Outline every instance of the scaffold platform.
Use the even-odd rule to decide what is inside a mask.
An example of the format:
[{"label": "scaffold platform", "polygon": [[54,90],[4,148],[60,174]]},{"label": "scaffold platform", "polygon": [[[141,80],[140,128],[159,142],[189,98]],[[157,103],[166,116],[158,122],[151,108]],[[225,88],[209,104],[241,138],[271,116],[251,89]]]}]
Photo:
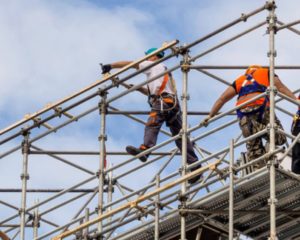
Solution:
[{"label": "scaffold platform", "polygon": [[[294,136],[279,127],[275,121],[275,110],[287,119],[291,120],[300,102],[277,90],[274,84],[275,70],[300,70],[299,65],[275,65],[275,37],[284,30],[300,36],[300,31],[293,25],[300,24],[300,19],[286,24],[278,20],[275,14],[276,5],[274,0],[269,0],[253,11],[246,13],[214,31],[188,44],[175,40],[163,43],[157,50],[136,60],[115,72],[106,74],[88,86],[31,114],[0,130],[0,159],[5,167],[18,159],[19,169],[16,171],[17,162],[8,170],[3,170],[10,179],[22,179],[12,187],[10,181],[1,177],[0,182],[5,184],[0,189],[0,234],[10,239],[88,240],[92,239],[111,240],[230,240],[250,238],[275,240],[300,239],[300,177],[281,167],[282,162],[290,155],[295,144],[300,142],[300,134]],[[198,60],[226,45],[259,29],[268,32],[268,52],[269,64],[261,67],[269,68],[270,85],[267,90],[239,105],[220,112],[205,122],[203,117],[209,114],[208,110],[192,111],[188,108],[189,90],[195,85],[189,85],[195,72],[202,75],[194,80],[222,83],[226,88],[232,84],[227,78],[226,70],[247,70],[251,63],[244,65],[199,65]],[[132,121],[140,127],[147,127],[146,117],[137,116],[149,114],[149,110],[128,109],[121,101],[129,94],[138,93],[140,88],[160,78],[174,73],[182,77],[177,93],[181,108],[182,128],[177,135],[163,128],[159,129],[162,136],[156,145],[133,157],[124,151],[134,131],[139,131],[135,126],[122,143],[110,141],[124,136],[123,132]],[[241,132],[235,111],[262,97],[268,97],[270,102],[270,123],[259,131],[248,136]],[[249,162],[244,151],[248,142],[257,138],[269,141],[264,154]],[[222,42],[202,50],[202,43],[238,24],[244,24],[247,20],[247,29],[229,37],[225,34]],[[166,70],[144,81],[140,80],[147,69],[163,62],[168,62]],[[148,66],[132,72],[132,68],[162,51],[169,51],[164,57]],[[187,163],[187,143],[189,139],[192,143],[199,160]],[[75,126],[82,132],[92,129],[88,147],[83,144],[88,139],[78,137],[74,130]],[[288,140],[284,146],[276,146],[275,141],[277,132],[283,134]],[[65,149],[73,146],[70,142],[66,146],[58,141],[64,136],[79,144],[72,149]],[[254,168],[262,161],[268,161],[265,167],[253,172]],[[180,138],[182,142],[181,148],[170,146]],[[150,156],[145,163],[137,159],[146,154]],[[300,93],[300,88],[293,86],[291,95]],[[120,124],[120,129],[113,134],[110,130]],[[256,15],[259,23],[248,22]],[[139,82],[133,85],[128,82],[137,78]],[[201,98],[201,102],[209,93],[205,92]],[[196,177],[198,182],[189,181]],[[120,118],[115,122],[111,117]],[[147,107],[147,97],[143,96]],[[200,117],[191,120],[190,116]]]},{"label": "scaffold platform", "polygon": [[[270,197],[269,176],[269,172],[267,167],[242,178],[234,187],[234,228],[236,232],[255,239],[267,239],[269,234],[270,223],[268,198]],[[229,188],[227,187],[211,194],[193,203],[193,206],[189,206],[189,213],[186,219],[187,223],[187,232],[191,234],[191,239],[196,239],[197,233],[201,239],[208,239],[204,237],[205,231],[203,230],[214,232],[216,238],[210,237],[210,239],[228,239],[228,224]],[[279,239],[300,239],[299,216],[300,200],[299,196],[300,192],[300,177],[286,170],[277,168],[276,171],[276,195],[278,200],[276,222]],[[160,239],[180,239],[180,217],[179,214],[161,222],[160,229]],[[154,226],[148,226],[146,229],[142,229],[128,237],[121,239],[128,240],[148,240],[153,239],[154,230]]]}]

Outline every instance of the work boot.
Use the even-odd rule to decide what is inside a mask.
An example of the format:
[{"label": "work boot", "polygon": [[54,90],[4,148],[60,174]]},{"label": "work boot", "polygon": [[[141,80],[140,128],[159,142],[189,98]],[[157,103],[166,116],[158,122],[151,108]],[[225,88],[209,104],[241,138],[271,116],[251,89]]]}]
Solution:
[{"label": "work boot", "polygon": [[[142,145],[138,148],[137,148],[133,146],[127,146],[126,149],[127,153],[128,153],[135,156],[139,154],[148,149],[146,146]],[[149,155],[150,154],[145,154],[147,155],[144,155],[138,158],[143,162],[146,162]]]},{"label": "work boot", "polygon": [[[202,173],[188,180],[189,185],[190,184],[193,184],[197,182],[198,181],[203,179]],[[190,169],[191,173],[192,172],[202,167],[202,165],[198,165]]]}]

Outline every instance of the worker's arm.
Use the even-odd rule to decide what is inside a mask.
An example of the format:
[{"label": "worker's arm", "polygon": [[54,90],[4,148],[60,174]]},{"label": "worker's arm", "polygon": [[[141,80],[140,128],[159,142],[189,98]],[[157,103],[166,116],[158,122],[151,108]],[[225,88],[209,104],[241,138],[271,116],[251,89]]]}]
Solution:
[{"label": "worker's arm", "polygon": [[216,101],[213,106],[208,116],[203,120],[202,120],[200,124],[204,126],[206,126],[208,125],[208,121],[218,113],[221,108],[222,108],[224,104],[233,98],[236,94],[235,89],[231,86],[229,86]]},{"label": "worker's arm", "polygon": [[[111,68],[122,68],[132,63],[132,61],[118,61],[120,62],[115,62],[110,64],[111,66]],[[137,69],[139,68],[138,64],[134,65],[131,67]]]},{"label": "worker's arm", "polygon": [[[120,62],[115,62],[110,64],[106,64],[102,65],[101,63],[102,73],[103,74],[109,73],[111,69],[116,68],[122,68],[132,63],[132,61],[118,61]],[[133,68],[137,69],[139,68],[138,64],[136,64],[130,67]]]},{"label": "worker's arm", "polygon": [[[132,63],[132,61],[119,61],[117,62],[116,62],[109,64],[102,65],[102,74],[106,74],[106,73],[110,72],[111,69],[116,68],[122,68]],[[140,92],[143,94],[148,96],[148,92],[146,88],[142,87],[136,90]],[[128,89],[129,89],[134,85],[130,84],[123,83],[120,85],[122,85]],[[132,68],[139,69],[139,68],[138,64],[134,65],[133,64]]]},{"label": "worker's arm", "polygon": [[209,115],[211,118],[216,115],[226,102],[230,101],[236,94],[235,89],[231,86],[229,86],[216,101],[213,106],[209,114]]},{"label": "worker's arm", "polygon": [[[145,87],[141,87],[135,90],[137,90],[138,91],[147,96],[148,96],[148,91]],[[135,85],[131,84],[121,83],[121,86],[122,84],[125,88],[129,89],[133,87]]]},{"label": "worker's arm", "polygon": [[295,100],[297,100],[296,96],[292,93],[292,91],[285,86],[278,77],[275,76],[274,80],[274,84],[276,87],[278,91]]}]

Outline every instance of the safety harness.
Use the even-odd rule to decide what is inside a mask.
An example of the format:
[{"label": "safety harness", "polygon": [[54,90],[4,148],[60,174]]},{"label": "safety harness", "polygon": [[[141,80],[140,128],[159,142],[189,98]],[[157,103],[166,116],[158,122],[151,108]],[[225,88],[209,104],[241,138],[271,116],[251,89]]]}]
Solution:
[{"label": "safety harness", "polygon": [[[241,88],[239,92],[238,99],[245,97],[250,94],[257,93],[262,93],[266,91],[267,87],[261,84],[260,84],[254,79],[253,75],[254,71],[250,74],[245,74],[246,78],[243,83]],[[258,120],[261,121],[266,106],[269,101],[269,97],[265,95],[263,104],[258,107],[254,108],[255,109],[251,108],[250,111],[247,111],[247,107],[244,109],[237,109],[237,115],[240,119],[246,116],[258,113],[259,111],[259,116]],[[250,81],[251,83],[248,82]]]},{"label": "safety harness", "polygon": [[294,135],[295,128],[300,127],[300,109],[298,109],[298,110],[294,116],[293,118],[293,122],[291,127],[291,131]]},{"label": "safety harness", "polygon": [[[175,84],[172,76],[171,73],[166,73],[164,76],[163,81],[160,87],[157,95],[153,94],[150,94],[150,90],[148,85],[147,84],[148,92],[148,102],[152,109],[163,112],[166,111],[170,111],[175,108],[175,107],[177,104],[177,96],[169,93],[165,92],[164,91],[169,80],[170,80],[173,88],[176,93],[176,91]],[[153,106],[155,101],[160,101],[160,107],[159,109],[155,109]],[[172,104],[171,107],[167,108],[167,109],[163,107],[165,102],[167,104]],[[167,70],[166,66],[165,69],[166,70]]]},{"label": "safety harness", "polygon": [[[149,119],[146,125],[149,126],[155,126],[156,124],[157,118],[159,113],[165,114],[167,113],[170,118],[166,121],[167,126],[170,126],[177,118],[179,114],[180,116],[180,111],[175,111],[178,104],[178,100],[176,93],[176,86],[173,78],[171,73],[166,73],[164,76],[163,81],[161,85],[157,94],[158,95],[152,94],[150,94],[150,90],[148,85],[147,84],[148,92],[148,102],[150,106],[152,111],[150,112]],[[175,93],[175,94],[168,93],[164,91],[169,80]],[[159,108],[155,107],[155,102],[156,104],[159,100],[160,106]],[[167,70],[166,66],[164,70]],[[168,108],[165,108],[167,104]]]}]

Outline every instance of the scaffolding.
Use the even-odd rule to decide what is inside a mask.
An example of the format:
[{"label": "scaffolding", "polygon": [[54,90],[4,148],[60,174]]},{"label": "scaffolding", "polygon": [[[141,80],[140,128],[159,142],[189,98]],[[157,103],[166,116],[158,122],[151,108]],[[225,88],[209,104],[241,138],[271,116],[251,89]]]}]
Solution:
[{"label": "scaffolding", "polygon": [[[270,0],[251,13],[243,14],[237,19],[189,44],[180,45],[179,41],[175,40],[165,44],[156,51],[105,77],[89,86],[26,117],[0,131],[2,149],[0,155],[0,161],[9,160],[11,156],[22,156],[21,188],[12,188],[0,189],[2,196],[9,193],[11,197],[19,193],[21,198],[20,205],[0,199],[0,205],[9,210],[0,215],[0,233],[14,239],[67,239],[168,239],[188,239],[187,235],[188,229],[198,228],[195,239],[201,239],[201,227],[217,228],[223,238],[232,240],[242,234],[257,239],[295,239],[300,233],[297,223],[299,219],[299,197],[293,194],[300,186],[300,177],[281,168],[279,164],[289,153],[300,137],[292,135],[275,127],[275,109],[291,117],[294,113],[280,107],[277,103],[285,101],[296,106],[298,102],[278,92],[274,86],[274,69],[299,70],[300,66],[275,65],[275,35],[285,29],[300,34],[293,26],[300,23],[299,20],[286,24],[278,20],[275,14],[275,1]],[[269,38],[268,56],[270,73],[270,86],[267,91],[239,106],[218,114],[209,121],[210,125],[218,121],[217,127],[204,128],[200,123],[189,128],[188,116],[208,115],[208,112],[188,111],[189,89],[189,75],[193,70],[228,87],[229,82],[208,70],[224,70],[247,69],[247,65],[196,65],[196,61],[230,43],[262,27],[266,27]],[[110,146],[106,143],[110,136],[108,129],[110,122],[107,117],[122,116],[142,125],[147,123],[136,115],[146,115],[149,111],[124,110],[111,106],[115,102],[167,73],[177,73],[181,70],[182,80],[181,102],[183,125],[180,133],[174,137],[164,129],[159,130],[165,137],[164,141],[134,157],[128,156],[127,152],[110,150]],[[235,131],[224,147],[212,152],[201,145],[204,140],[213,139],[212,135],[228,133],[228,128],[238,129],[235,111],[248,103],[266,95],[270,97],[270,122],[269,127],[245,139],[239,131]],[[56,134],[98,111],[99,113],[99,151],[69,150],[52,150],[41,148],[38,143]],[[30,171],[29,156],[47,156],[79,171],[85,176],[70,186],[63,188],[28,188]],[[212,47],[192,56],[192,51],[217,35],[258,15],[268,13],[265,20],[235,35]],[[266,154],[248,163],[240,154],[245,142],[265,134],[270,134],[269,150]],[[125,89],[126,82],[139,76],[146,70],[159,63],[170,61],[180,61],[157,76]],[[147,185],[133,189],[126,180],[133,178],[138,171],[145,171],[153,166],[156,171]],[[132,72],[129,68],[164,50],[171,50],[169,54],[145,68]],[[200,158],[198,162],[191,165],[186,164],[187,139],[192,134],[196,134],[191,139]],[[92,156],[98,159],[97,171],[66,158],[69,156],[87,157]],[[275,131],[281,131],[292,141],[286,148],[275,146]],[[71,204],[76,207],[71,218],[63,222],[49,219],[60,219],[65,214],[64,207]],[[252,165],[266,158],[271,159],[266,167],[251,173]],[[183,142],[181,152],[176,148],[170,148],[170,144],[180,137]],[[109,165],[109,157],[119,156],[126,160],[114,165]],[[203,173],[204,178],[192,185],[187,185],[187,180]],[[40,198],[29,206],[27,199],[35,194],[42,194]],[[182,160],[176,169],[167,170],[175,159]],[[139,162],[138,158],[145,154],[150,154],[150,159],[144,163]],[[191,172],[189,170],[200,164],[204,167]],[[300,89],[293,89],[296,95]]]}]

